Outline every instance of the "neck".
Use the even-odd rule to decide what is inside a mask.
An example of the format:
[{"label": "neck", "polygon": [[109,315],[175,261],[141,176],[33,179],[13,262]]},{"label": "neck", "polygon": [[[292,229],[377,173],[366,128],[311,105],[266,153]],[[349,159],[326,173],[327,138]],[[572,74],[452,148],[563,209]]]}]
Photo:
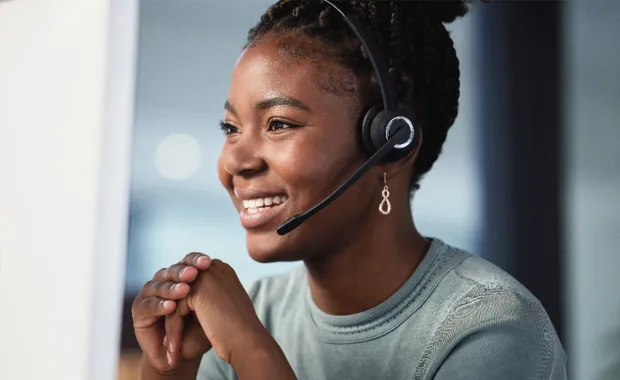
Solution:
[{"label": "neck", "polygon": [[378,305],[397,291],[409,278],[422,260],[430,244],[415,228],[410,212],[406,209],[406,215],[398,216],[393,214],[384,218],[394,218],[370,224],[356,235],[357,240],[351,242],[342,249],[305,262],[308,272],[308,279],[312,297],[317,306],[326,313],[334,315],[345,315],[358,313]]}]

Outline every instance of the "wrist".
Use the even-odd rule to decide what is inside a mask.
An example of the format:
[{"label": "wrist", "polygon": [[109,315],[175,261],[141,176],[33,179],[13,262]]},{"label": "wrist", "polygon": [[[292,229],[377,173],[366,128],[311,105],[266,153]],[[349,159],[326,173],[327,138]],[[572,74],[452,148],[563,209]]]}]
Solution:
[{"label": "wrist", "polygon": [[238,349],[234,350],[231,356],[231,365],[233,365],[235,361],[239,362],[241,360],[254,360],[254,358],[262,358],[268,356],[272,356],[279,353],[281,351],[277,343],[271,336],[267,335],[260,338],[256,337],[251,339],[247,339],[241,344],[240,344]]},{"label": "wrist", "polygon": [[265,337],[248,340],[240,350],[233,352],[230,364],[238,375],[240,380],[250,379],[257,380],[277,378],[283,380],[289,380],[296,379],[295,375],[278,343],[267,333]]},{"label": "wrist", "polygon": [[265,329],[242,333],[234,340],[235,344],[231,348],[229,360],[231,365],[232,365],[234,358],[241,360],[241,359],[245,359],[254,352],[259,352],[270,351],[274,349],[273,345],[277,343]]}]

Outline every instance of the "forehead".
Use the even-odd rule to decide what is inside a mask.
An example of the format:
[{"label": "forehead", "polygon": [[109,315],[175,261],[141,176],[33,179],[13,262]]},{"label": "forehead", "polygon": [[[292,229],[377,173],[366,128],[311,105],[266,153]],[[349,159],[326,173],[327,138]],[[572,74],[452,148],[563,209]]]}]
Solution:
[{"label": "forehead", "polygon": [[[304,99],[304,102],[311,103],[318,107],[335,101],[352,103],[357,103],[357,81],[352,72],[337,63],[319,58],[320,45],[298,39],[298,43],[293,43],[290,38],[267,37],[259,42],[246,48],[237,60],[233,71],[229,99],[234,103],[252,98],[261,98],[276,95],[285,95]],[[312,46],[311,55],[302,55],[300,50]]]},{"label": "forehead", "polygon": [[247,48],[242,52],[235,65],[232,79],[233,85],[240,84],[247,90],[251,92],[257,91],[263,89],[281,90],[312,86],[311,79],[313,69],[313,65],[309,62],[292,58],[281,54],[278,50],[277,42],[270,39],[251,46]]}]

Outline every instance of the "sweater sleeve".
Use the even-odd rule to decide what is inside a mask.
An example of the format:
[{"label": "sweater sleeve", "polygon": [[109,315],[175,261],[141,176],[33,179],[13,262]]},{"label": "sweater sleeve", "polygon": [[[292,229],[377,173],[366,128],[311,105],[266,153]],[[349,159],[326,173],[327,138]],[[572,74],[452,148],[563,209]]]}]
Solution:
[{"label": "sweater sleeve", "polygon": [[431,360],[432,364],[428,369],[427,376],[436,380],[460,379],[465,380],[492,379],[519,380],[566,380],[566,357],[552,324],[539,301],[508,291],[496,292],[471,294],[464,299],[439,329],[430,351],[434,351],[436,360]]}]

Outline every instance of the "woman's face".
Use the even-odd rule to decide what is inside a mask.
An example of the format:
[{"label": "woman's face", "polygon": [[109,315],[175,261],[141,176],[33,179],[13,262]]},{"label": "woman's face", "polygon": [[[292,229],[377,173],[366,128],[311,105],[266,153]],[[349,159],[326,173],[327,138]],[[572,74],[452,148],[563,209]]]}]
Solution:
[{"label": "woman's face", "polygon": [[336,86],[354,83],[348,72],[334,64],[317,64],[316,60],[304,60],[279,52],[278,38],[270,37],[243,52],[235,66],[225,108],[224,126],[226,138],[218,163],[219,179],[229,193],[240,216],[240,221],[247,232],[247,247],[251,256],[259,262],[290,261],[308,259],[339,247],[355,236],[376,212],[381,192],[381,174],[372,169],[335,202],[309,219],[302,225],[285,236],[280,236],[275,232],[279,225],[294,215],[308,210],[326,197],[350,176],[366,160],[356,142],[358,130],[357,123],[361,110],[356,97],[330,94],[322,89],[327,85]]}]

